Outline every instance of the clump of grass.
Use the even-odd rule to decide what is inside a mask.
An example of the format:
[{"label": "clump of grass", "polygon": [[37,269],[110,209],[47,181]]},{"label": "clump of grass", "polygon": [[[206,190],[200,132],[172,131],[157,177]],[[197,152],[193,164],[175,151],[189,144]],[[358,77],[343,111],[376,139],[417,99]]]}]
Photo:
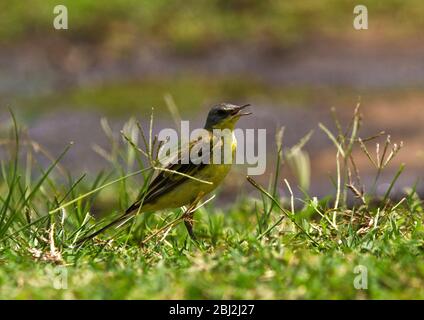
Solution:
[{"label": "clump of grass", "polygon": [[[302,149],[312,136],[312,131],[305,136],[294,146],[288,149],[284,156],[298,181],[300,190],[304,192],[305,198],[296,200],[304,204],[303,211],[308,214],[296,213],[294,209],[294,198],[292,188],[289,182],[285,179],[279,183],[287,189],[290,199],[291,211],[281,206],[279,196],[276,192],[277,188],[274,181],[273,189],[268,191],[251,177],[247,177],[248,182],[252,184],[266,199],[262,198],[264,208],[268,207],[267,200],[271,200],[276,206],[281,214],[264,233],[260,233],[259,239],[270,233],[274,229],[286,227],[284,223],[286,217],[293,224],[296,230],[294,237],[302,236],[309,240],[311,244],[320,249],[344,246],[346,243],[359,242],[359,238],[369,233],[374,235],[382,219],[389,219],[404,202],[414,195],[408,194],[397,203],[392,203],[390,195],[394,186],[406,166],[402,164],[392,180],[377,208],[371,207],[370,202],[376,200],[375,187],[382,172],[395,157],[403,145],[403,141],[399,144],[392,144],[388,135],[381,153],[380,146],[377,142],[375,159],[372,157],[366,144],[382,136],[384,132],[368,138],[361,138],[359,134],[362,123],[359,102],[356,107],[352,118],[346,129],[343,129],[334,109],[332,109],[333,119],[337,131],[335,135],[323,124],[319,122],[319,127],[333,143],[335,147],[336,176],[334,180],[335,194],[331,201],[314,199],[307,194],[308,179],[310,172],[307,155]],[[361,183],[360,175],[353,154],[354,148],[359,148],[367,157],[376,170],[374,184],[370,193],[366,193],[364,187]],[[348,192],[351,192],[355,199],[360,200],[359,205],[348,206]],[[269,210],[264,210],[257,221],[269,220],[271,216]],[[280,170],[276,169],[277,177]],[[412,192],[415,193],[415,187]],[[332,242],[328,242],[331,238]]]}]

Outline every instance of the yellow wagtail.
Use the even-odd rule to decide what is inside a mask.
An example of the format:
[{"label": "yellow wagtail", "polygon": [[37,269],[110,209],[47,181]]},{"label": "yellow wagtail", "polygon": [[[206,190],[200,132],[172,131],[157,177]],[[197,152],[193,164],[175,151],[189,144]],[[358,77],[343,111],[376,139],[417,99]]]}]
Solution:
[{"label": "yellow wagtail", "polygon": [[[156,176],[150,184],[146,192],[132,205],[127,209],[125,213],[104,227],[90,235],[78,241],[80,243],[92,238],[110,227],[127,219],[136,212],[157,211],[161,210],[188,206],[183,217],[185,225],[190,236],[195,239],[193,231],[193,218],[194,210],[202,198],[215,189],[221,183],[228,173],[231,167],[231,162],[223,161],[214,162],[212,158],[218,142],[218,147],[222,146],[224,142],[221,135],[218,140],[214,135],[216,131],[228,129],[231,134],[231,159],[234,159],[237,143],[236,139],[233,133],[235,125],[241,116],[248,115],[252,113],[241,111],[250,104],[240,106],[224,103],[215,106],[209,111],[204,129],[208,132],[209,137],[210,153],[210,163],[195,163],[190,159],[186,164],[181,159],[182,155],[181,148],[178,152],[178,160],[169,165]],[[190,141],[189,146],[190,151],[195,144],[195,141]]]}]

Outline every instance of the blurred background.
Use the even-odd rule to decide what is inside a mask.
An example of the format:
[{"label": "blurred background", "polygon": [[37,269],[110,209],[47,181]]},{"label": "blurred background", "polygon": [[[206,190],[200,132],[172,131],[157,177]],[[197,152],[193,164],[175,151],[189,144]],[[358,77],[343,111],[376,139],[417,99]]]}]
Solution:
[{"label": "blurred background", "polygon": [[[148,124],[151,108],[155,107],[155,131],[174,124],[165,102],[164,96],[171,97],[180,110],[182,119],[191,119],[193,126],[202,126],[210,105],[221,102],[252,103],[254,115],[239,122],[242,128],[268,128],[269,172],[259,179],[268,181],[275,155],[274,138],[276,129],[286,126],[284,146],[291,147],[313,128],[315,133],[304,148],[310,159],[310,195],[324,196],[334,190],[330,177],[336,169],[335,147],[318,127],[319,121],[334,129],[330,108],[335,106],[343,124],[347,124],[359,99],[361,100],[364,126],[360,136],[367,137],[382,131],[390,133],[393,142],[404,141],[405,146],[381,177],[382,193],[403,161],[407,166],[399,181],[397,192],[406,186],[411,186],[424,174],[424,40],[424,2],[420,0],[349,1],[329,0],[282,1],[226,0],[195,1],[141,0],[113,0],[105,1],[73,0],[53,1],[49,0],[13,1],[0,0],[0,123],[3,131],[9,123],[8,107],[14,110],[19,120],[28,127],[29,135],[54,154],[59,153],[70,140],[76,143],[63,162],[74,172],[95,172],[108,164],[91,148],[96,144],[107,148],[107,141],[101,129],[100,119],[105,116],[118,134],[124,122],[132,116]],[[353,9],[358,3],[368,7],[369,29],[358,31],[353,28]],[[68,7],[68,30],[54,30],[53,25],[53,8],[60,3]],[[375,170],[367,159],[358,153],[358,166],[365,185],[373,180]],[[236,168],[232,174],[236,179],[228,179],[225,188],[245,186],[245,168]],[[290,177],[292,173],[284,171],[285,176]]]}]

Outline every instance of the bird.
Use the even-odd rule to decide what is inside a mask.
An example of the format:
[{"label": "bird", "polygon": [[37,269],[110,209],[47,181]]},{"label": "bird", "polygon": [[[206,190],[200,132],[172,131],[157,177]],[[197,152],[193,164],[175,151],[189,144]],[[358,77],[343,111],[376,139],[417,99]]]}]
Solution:
[{"label": "bird", "polygon": [[[220,185],[231,169],[232,161],[224,161],[225,152],[221,151],[221,161],[214,163],[213,155],[217,148],[222,148],[224,141],[224,136],[217,136],[215,132],[221,132],[226,129],[230,132],[231,146],[231,155],[233,160],[237,146],[237,141],[234,134],[235,125],[242,116],[246,116],[252,114],[243,110],[251,104],[240,106],[228,103],[221,103],[212,107],[208,114],[204,128],[208,135],[207,143],[210,147],[210,161],[206,163],[190,160],[186,161],[180,161],[184,158],[181,146],[177,153],[178,159],[165,167],[165,170],[160,170],[156,177],[152,180],[147,189],[122,215],[92,234],[79,240],[77,244],[83,243],[93,238],[107,229],[124,221],[136,213],[145,212],[153,212],[187,206],[183,219],[188,233],[192,239],[197,240],[193,230],[193,220],[194,210],[200,201]],[[188,146],[190,152],[196,145],[196,141],[190,141]],[[199,156],[203,155],[200,150]]]}]

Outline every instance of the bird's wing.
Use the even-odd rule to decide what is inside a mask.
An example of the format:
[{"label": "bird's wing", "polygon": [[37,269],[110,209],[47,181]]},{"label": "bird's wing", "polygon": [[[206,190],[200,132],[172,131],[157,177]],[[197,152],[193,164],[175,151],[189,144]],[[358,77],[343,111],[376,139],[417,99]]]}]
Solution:
[{"label": "bird's wing", "polygon": [[[199,171],[201,171],[206,164],[195,164],[191,163],[185,164],[179,164],[169,165],[166,169],[170,171],[161,171],[158,176],[154,179],[152,183],[149,187],[145,199],[145,203],[150,202],[161,196],[171,190],[176,186],[190,178],[186,176],[194,177],[195,177]],[[183,174],[188,175],[185,176],[172,172],[174,171]]]},{"label": "bird's wing", "polygon": [[[189,160],[188,163],[184,163],[182,152],[180,152],[178,156],[178,161],[165,167],[165,170],[161,170],[157,176],[153,180],[150,184],[146,193],[131,206],[127,209],[126,213],[129,213],[139,208],[142,200],[144,197],[143,204],[149,203],[172,190],[175,187],[179,185],[190,178],[186,176],[194,177],[208,164],[202,163],[196,164]],[[190,152],[195,143],[193,141],[189,146]],[[199,157],[202,157],[202,152],[199,152]]]}]

